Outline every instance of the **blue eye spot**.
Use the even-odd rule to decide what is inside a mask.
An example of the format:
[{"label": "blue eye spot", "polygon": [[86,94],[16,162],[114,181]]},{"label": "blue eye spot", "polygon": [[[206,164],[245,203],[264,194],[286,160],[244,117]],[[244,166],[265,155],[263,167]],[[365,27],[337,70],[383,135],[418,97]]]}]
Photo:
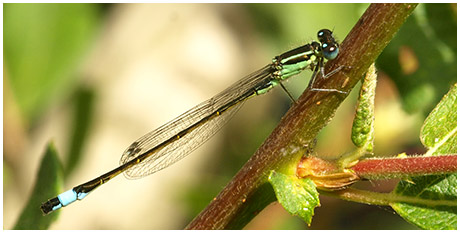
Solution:
[{"label": "blue eye spot", "polygon": [[339,50],[339,48],[334,46],[332,46],[328,48],[323,50],[323,55],[326,59],[330,60],[334,59],[338,56]]}]

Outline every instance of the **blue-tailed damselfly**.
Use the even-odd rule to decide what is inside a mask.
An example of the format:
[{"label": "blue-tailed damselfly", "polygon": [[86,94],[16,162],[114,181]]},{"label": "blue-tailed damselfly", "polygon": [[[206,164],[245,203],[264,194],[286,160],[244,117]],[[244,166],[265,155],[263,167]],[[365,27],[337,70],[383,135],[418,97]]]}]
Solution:
[{"label": "blue-tailed damselfly", "polygon": [[322,29],[318,33],[319,42],[313,42],[291,50],[275,57],[271,63],[240,80],[210,99],[196,106],[169,122],[145,135],[134,142],[126,149],[121,158],[120,166],[92,180],[77,186],[49,200],[41,205],[41,209],[45,215],[77,200],[81,200],[93,190],[123,172],[127,178],[140,178],[156,172],[169,166],[183,158],[202,144],[218,131],[221,127],[242,105],[244,101],[254,96],[264,94],[277,85],[281,85],[285,89],[281,82],[292,76],[297,74],[306,69],[314,70],[309,86],[310,90],[321,91],[331,91],[345,93],[335,89],[319,89],[313,87],[314,81],[318,72],[324,78],[338,71],[341,67],[324,76],[324,63],[325,59],[331,60],[336,58],[339,51],[338,45],[329,29]]}]

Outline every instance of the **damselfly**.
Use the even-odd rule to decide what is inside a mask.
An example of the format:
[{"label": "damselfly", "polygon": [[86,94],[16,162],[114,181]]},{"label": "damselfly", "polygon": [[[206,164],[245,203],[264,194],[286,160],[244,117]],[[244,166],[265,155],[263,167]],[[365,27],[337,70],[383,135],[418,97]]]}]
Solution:
[{"label": "damselfly", "polygon": [[90,181],[75,187],[49,200],[41,205],[41,209],[45,215],[77,200],[81,200],[96,188],[123,172],[127,178],[139,178],[152,174],[169,166],[183,158],[202,144],[218,131],[231,116],[241,107],[243,102],[252,97],[266,93],[278,84],[287,92],[286,88],[282,85],[282,81],[308,68],[314,71],[308,87],[312,90],[345,93],[335,89],[319,89],[313,87],[316,76],[319,72],[323,79],[339,71],[340,67],[328,74],[324,75],[324,63],[325,59],[331,60],[336,58],[339,52],[339,47],[330,30],[324,29],[318,32],[318,40],[294,49],[275,57],[271,63],[240,80],[210,99],[194,107],[178,117],[138,139],[127,148],[121,157],[120,166]]}]

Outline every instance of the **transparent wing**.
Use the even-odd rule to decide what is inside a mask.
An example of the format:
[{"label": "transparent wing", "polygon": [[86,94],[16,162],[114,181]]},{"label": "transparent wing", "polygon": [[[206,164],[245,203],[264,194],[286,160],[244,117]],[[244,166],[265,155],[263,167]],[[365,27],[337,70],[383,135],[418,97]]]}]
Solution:
[{"label": "transparent wing", "polygon": [[[140,178],[156,172],[169,166],[183,158],[206,141],[212,136],[238,111],[242,104],[247,99],[243,99],[235,106],[231,107],[218,116],[205,121],[204,119],[213,114],[220,108],[230,104],[237,99],[261,85],[268,84],[271,80],[272,66],[268,65],[263,68],[247,76],[207,101],[203,102],[157,129],[152,131],[135,141],[123,154],[120,160],[120,164],[124,164],[151,150],[155,151],[149,157],[125,171],[125,176],[131,179]],[[191,129],[188,133],[164,146],[160,146],[186,129]],[[196,125],[196,127],[190,127]]]}]

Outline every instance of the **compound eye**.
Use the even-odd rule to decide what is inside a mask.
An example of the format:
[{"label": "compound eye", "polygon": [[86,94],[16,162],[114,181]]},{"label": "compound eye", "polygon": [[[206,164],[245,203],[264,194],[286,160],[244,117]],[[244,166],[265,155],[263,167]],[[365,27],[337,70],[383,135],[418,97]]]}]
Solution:
[{"label": "compound eye", "polygon": [[329,45],[325,43],[323,44],[322,45],[322,52],[324,57],[329,60],[335,59],[338,55],[339,51],[339,48],[337,46],[333,45]]}]

